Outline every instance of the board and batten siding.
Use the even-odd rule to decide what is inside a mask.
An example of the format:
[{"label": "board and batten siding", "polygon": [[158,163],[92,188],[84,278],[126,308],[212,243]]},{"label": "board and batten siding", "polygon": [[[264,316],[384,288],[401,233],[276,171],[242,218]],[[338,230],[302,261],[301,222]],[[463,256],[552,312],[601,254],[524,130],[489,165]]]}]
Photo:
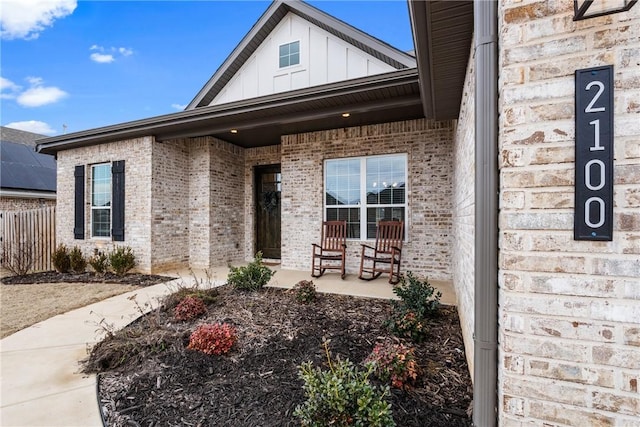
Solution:
[{"label": "board and batten siding", "polygon": [[[210,104],[215,105],[282,92],[394,71],[396,69],[293,13],[288,13]],[[279,45],[300,41],[300,64],[279,69]]]}]

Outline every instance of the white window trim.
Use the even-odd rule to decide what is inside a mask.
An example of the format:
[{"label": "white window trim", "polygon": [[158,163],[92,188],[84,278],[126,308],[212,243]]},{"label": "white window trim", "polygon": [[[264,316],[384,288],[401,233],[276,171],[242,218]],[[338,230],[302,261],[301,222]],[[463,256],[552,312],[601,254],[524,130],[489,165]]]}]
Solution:
[{"label": "white window trim", "polygon": [[[302,44],[300,39],[296,39],[298,40],[293,40],[289,42],[279,44],[278,47],[277,54],[278,70],[285,70],[290,69],[296,67],[300,67],[302,63]],[[299,51],[298,53],[299,61],[297,64],[287,65],[289,66],[280,67],[280,48],[285,45],[289,45],[298,42]]]},{"label": "white window trim", "polygon": [[90,170],[91,172],[89,184],[90,215],[89,222],[89,226],[91,239],[100,240],[105,240],[112,241],[112,231],[113,217],[112,219],[113,211],[112,207],[113,201],[112,199],[109,208],[109,236],[94,236],[93,218],[94,210],[101,209],[108,209],[104,207],[93,207],[93,190],[94,168],[98,166],[102,166],[109,165],[110,181],[109,191],[111,195],[112,193],[113,179],[111,171],[112,166],[112,162],[103,162],[103,163],[90,164]]},{"label": "white window trim", "polygon": [[[409,213],[409,186],[408,163],[408,157],[407,153],[391,153],[382,155],[360,156],[324,159],[323,183],[323,220],[327,221],[327,208],[356,208],[360,209],[360,238],[348,238],[347,241],[375,241],[375,237],[371,238],[367,238],[367,208],[386,207],[403,207],[405,216],[404,221],[404,241],[408,242],[408,226],[407,228]],[[366,204],[366,160],[373,158],[384,158],[387,157],[404,157],[405,191],[405,202],[402,204]],[[360,197],[361,203],[353,205],[326,205],[327,162],[339,160],[353,160],[357,158],[360,162]]]}]

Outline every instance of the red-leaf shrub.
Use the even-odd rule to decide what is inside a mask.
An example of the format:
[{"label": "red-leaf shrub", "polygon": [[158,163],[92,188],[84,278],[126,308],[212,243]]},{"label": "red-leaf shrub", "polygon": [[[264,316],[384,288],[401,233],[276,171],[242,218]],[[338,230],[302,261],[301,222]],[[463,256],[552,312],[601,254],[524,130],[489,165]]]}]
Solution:
[{"label": "red-leaf shrub", "polygon": [[219,324],[205,324],[200,326],[191,334],[190,339],[187,349],[199,351],[211,355],[219,355],[227,353],[233,346],[237,339],[237,333],[234,327],[226,323]]},{"label": "red-leaf shrub", "polygon": [[376,345],[372,352],[365,361],[365,363],[373,363],[375,367],[374,372],[377,377],[386,382],[390,381],[392,387],[401,389],[405,388],[417,380],[418,372],[418,367],[415,358],[414,348],[395,342],[386,339],[385,341]]},{"label": "red-leaf shrub", "polygon": [[192,296],[187,296],[180,301],[180,302],[174,309],[173,313],[175,318],[180,321],[186,321],[194,319],[200,316],[206,312],[206,306],[200,298]]}]

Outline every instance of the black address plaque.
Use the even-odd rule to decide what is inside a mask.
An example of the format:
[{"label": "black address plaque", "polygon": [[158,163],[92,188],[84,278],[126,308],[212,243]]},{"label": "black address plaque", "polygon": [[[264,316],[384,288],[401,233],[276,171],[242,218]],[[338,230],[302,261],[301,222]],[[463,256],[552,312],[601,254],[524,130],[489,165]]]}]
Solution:
[{"label": "black address plaque", "polygon": [[575,194],[574,240],[588,240],[611,241],[613,227],[613,67],[609,65],[575,71],[576,112],[575,117],[575,129],[576,133],[575,146],[576,169]]}]

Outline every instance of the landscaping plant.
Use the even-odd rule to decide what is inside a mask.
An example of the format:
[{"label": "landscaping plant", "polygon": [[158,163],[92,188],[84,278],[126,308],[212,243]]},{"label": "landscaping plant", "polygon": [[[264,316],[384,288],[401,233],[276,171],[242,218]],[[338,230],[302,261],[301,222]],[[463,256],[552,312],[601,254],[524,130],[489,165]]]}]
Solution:
[{"label": "landscaping plant", "polygon": [[2,254],[1,253],[2,266],[17,276],[24,276],[31,270],[34,264],[33,249],[33,244],[26,242],[20,242],[11,248],[9,245],[3,245]]},{"label": "landscaping plant", "polygon": [[107,272],[109,265],[109,261],[108,257],[105,253],[101,251],[96,248],[93,256],[89,258],[88,262],[95,272],[99,274],[104,274]]},{"label": "landscaping plant", "polygon": [[371,362],[367,364],[365,370],[360,370],[349,360],[331,360],[326,342],[325,347],[329,364],[329,370],[314,368],[311,362],[305,362],[300,367],[299,376],[305,382],[303,386],[306,398],[304,403],[296,407],[293,415],[300,419],[302,426],[308,427],[343,426],[359,426],[380,427],[395,426],[390,405],[386,400],[390,393],[388,386],[382,389],[371,384],[368,378],[375,368]]},{"label": "landscaping plant", "polygon": [[398,337],[406,337],[417,343],[421,342],[425,339],[428,332],[427,323],[427,319],[437,314],[439,309],[441,293],[434,288],[427,280],[421,281],[409,272],[406,277],[402,277],[400,283],[395,287],[393,291],[400,299],[399,301],[392,301],[393,311],[391,317],[386,323],[387,327]]},{"label": "landscaping plant", "polygon": [[135,256],[131,248],[129,247],[124,247],[116,246],[109,254],[109,262],[113,270],[118,276],[122,276],[135,267],[136,263]]},{"label": "landscaping plant", "polygon": [[207,310],[203,300],[195,296],[187,296],[182,299],[174,309],[173,312],[175,318],[180,321],[187,321],[192,320],[204,314]]},{"label": "landscaping plant", "polygon": [[191,335],[187,349],[199,351],[211,355],[221,355],[227,353],[233,346],[237,339],[237,330],[231,325],[226,323],[204,324],[199,326]]},{"label": "landscaping plant", "polygon": [[67,248],[64,244],[59,244],[52,254],[52,262],[55,270],[60,273],[65,273],[69,272],[71,265],[70,257],[69,252]]},{"label": "landscaping plant", "polygon": [[315,301],[316,297],[316,291],[315,286],[312,281],[303,280],[294,285],[293,289],[295,293],[295,297],[298,302],[306,304]]},{"label": "landscaping plant", "polygon": [[386,340],[375,345],[371,354],[365,359],[365,363],[371,363],[375,366],[373,373],[381,380],[385,382],[390,382],[392,387],[402,389],[414,384],[418,376],[418,366],[415,357],[415,349],[405,345],[397,341],[390,340]]},{"label": "landscaping plant", "polygon": [[78,246],[74,246],[69,255],[70,261],[70,268],[73,272],[81,274],[85,272],[87,264],[87,262],[82,253],[82,252]]},{"label": "landscaping plant", "polygon": [[259,290],[267,284],[275,272],[270,269],[266,266],[262,264],[262,256],[261,252],[258,252],[253,261],[246,266],[237,267],[229,266],[230,272],[227,279],[228,284],[239,290],[248,291],[252,291]]}]

